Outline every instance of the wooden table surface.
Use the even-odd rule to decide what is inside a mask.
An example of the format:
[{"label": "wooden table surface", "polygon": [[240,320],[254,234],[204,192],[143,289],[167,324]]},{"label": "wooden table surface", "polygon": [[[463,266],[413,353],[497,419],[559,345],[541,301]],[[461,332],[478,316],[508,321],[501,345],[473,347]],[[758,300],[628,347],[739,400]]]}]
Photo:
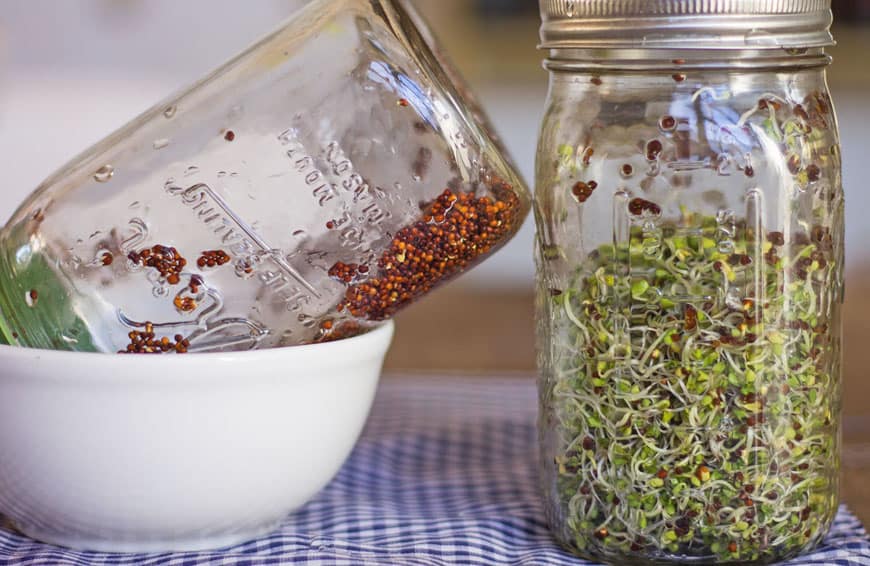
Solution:
[{"label": "wooden table surface", "polygon": [[870,419],[863,417],[845,417],[844,422],[845,433],[842,454],[841,497],[864,523],[865,526],[870,525]]},{"label": "wooden table surface", "polygon": [[[449,286],[433,294],[397,317],[397,334],[386,365],[387,371],[396,372],[412,371],[496,374],[517,373],[534,378],[535,372],[533,295],[531,291],[509,291],[469,289],[460,284]],[[870,348],[860,347],[864,340],[870,338],[870,272],[867,276],[847,275],[848,287],[844,316],[845,352],[843,386],[842,498],[865,523],[870,525],[870,379],[866,379],[865,368],[870,367]]]}]

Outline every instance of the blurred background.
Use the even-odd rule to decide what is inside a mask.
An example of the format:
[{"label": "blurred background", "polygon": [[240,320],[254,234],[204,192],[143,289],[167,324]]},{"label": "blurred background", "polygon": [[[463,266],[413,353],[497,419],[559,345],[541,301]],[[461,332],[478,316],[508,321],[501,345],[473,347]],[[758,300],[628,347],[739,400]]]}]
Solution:
[{"label": "blurred background", "polygon": [[[51,171],[161,98],[202,75],[274,27],[305,0],[260,0],[244,3],[232,0],[87,0],[60,2],[53,0],[4,0],[0,5],[0,154],[5,165],[0,215],[4,221],[15,205]],[[399,320],[399,333],[388,364],[388,370],[534,373],[532,226],[530,218],[519,237],[483,266],[404,313]],[[547,76],[541,67],[542,53],[536,50],[538,24],[537,2],[532,0],[416,0],[450,56],[476,92],[528,181],[532,182],[536,137],[546,93]],[[845,393],[846,435],[870,430],[870,382],[864,375],[870,364],[870,350],[863,341],[870,338],[870,244],[870,189],[870,153],[867,149],[870,138],[870,0],[834,0],[837,22],[834,31],[839,44],[830,51],[836,61],[830,72],[830,83],[840,117],[847,198],[847,277]]]}]

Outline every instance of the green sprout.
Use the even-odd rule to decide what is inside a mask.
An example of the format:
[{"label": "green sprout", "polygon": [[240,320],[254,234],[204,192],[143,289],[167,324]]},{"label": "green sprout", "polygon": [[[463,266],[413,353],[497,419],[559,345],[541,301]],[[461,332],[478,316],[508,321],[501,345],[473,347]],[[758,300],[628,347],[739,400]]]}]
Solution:
[{"label": "green sprout", "polygon": [[719,562],[769,562],[805,550],[818,542],[831,523],[837,506],[837,432],[839,332],[831,315],[838,287],[835,279],[840,268],[829,230],[817,226],[807,233],[757,235],[744,226],[725,253],[717,243],[716,220],[684,213],[682,221],[663,225],[661,240],[649,245],[642,230],[634,228],[626,245],[602,245],[580,264],[569,288],[550,293],[551,343],[546,389],[548,429],[556,433],[557,452],[551,468],[558,489],[560,537],[589,557],[616,562],[628,555],[665,560],[679,555]]}]

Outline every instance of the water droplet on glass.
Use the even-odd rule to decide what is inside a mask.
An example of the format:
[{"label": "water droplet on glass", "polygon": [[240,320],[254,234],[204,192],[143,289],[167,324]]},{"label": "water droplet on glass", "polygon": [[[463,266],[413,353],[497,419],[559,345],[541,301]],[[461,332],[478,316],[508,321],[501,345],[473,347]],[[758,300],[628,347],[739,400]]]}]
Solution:
[{"label": "water droplet on glass", "polygon": [[653,161],[659,158],[663,150],[663,145],[661,141],[657,139],[654,139],[649,141],[646,145],[646,156],[648,161]]},{"label": "water droplet on glass", "polygon": [[78,344],[78,340],[75,338],[68,336],[62,333],[61,332],[60,337],[62,341],[69,345],[73,345]]},{"label": "water droplet on glass", "polygon": [[419,175],[416,175],[416,174],[412,176],[412,180],[416,182],[420,182],[422,179],[423,178]]},{"label": "water droplet on glass", "polygon": [[133,201],[129,206],[130,209],[135,209],[139,207],[141,203],[138,201]]},{"label": "water droplet on glass", "polygon": [[199,168],[196,166],[189,166],[185,171],[184,175],[187,176],[191,176],[196,174],[199,172]]},{"label": "water droplet on glass", "polygon": [[738,310],[742,308],[742,299],[739,292],[737,288],[731,285],[726,292],[725,298],[725,302],[728,307],[732,309]]},{"label": "water droplet on glass", "polygon": [[663,132],[671,132],[675,130],[677,126],[677,120],[673,116],[669,115],[665,115],[660,118],[659,123],[659,129]]},{"label": "water droplet on glass", "polygon": [[154,141],[152,145],[153,149],[158,150],[164,148],[169,145],[170,141],[168,138],[162,138]]},{"label": "water droplet on glass", "polygon": [[217,174],[217,178],[221,178],[226,177],[228,173],[225,171],[219,171]]},{"label": "water droplet on glass", "polygon": [[570,0],[566,3],[565,8],[565,12],[566,16],[570,18],[574,17],[576,6],[576,4],[574,0]]},{"label": "water droplet on glass", "polygon": [[254,260],[246,258],[243,258],[236,262],[234,269],[235,275],[240,278],[244,279],[248,279],[254,275]]},{"label": "water droplet on glass", "polygon": [[748,46],[763,46],[778,47],[777,42],[777,36],[765,30],[754,28],[744,34],[744,43]]},{"label": "water droplet on glass", "polygon": [[644,254],[648,257],[657,257],[662,248],[662,231],[659,227],[657,221],[652,219],[648,219],[643,223],[642,232],[642,241]]},{"label": "water droplet on glass", "polygon": [[170,119],[174,117],[177,111],[177,107],[175,105],[171,105],[164,109],[163,114],[166,119]]},{"label": "water droplet on glass", "polygon": [[107,182],[112,178],[114,173],[114,169],[112,165],[106,164],[99,168],[94,174],[94,179],[98,182],[103,183]]},{"label": "water droplet on glass", "polygon": [[718,175],[727,176],[731,174],[730,170],[732,166],[733,162],[732,157],[726,153],[722,153],[717,156],[717,162],[716,169]]},{"label": "water droplet on glass", "polygon": [[17,250],[15,256],[18,264],[25,264],[29,262],[32,256],[32,249],[30,245],[24,245]]},{"label": "water droplet on glass", "polygon": [[93,265],[105,267],[111,266],[114,262],[115,257],[113,253],[108,249],[104,248],[100,248],[95,255],[95,258],[93,262]]}]

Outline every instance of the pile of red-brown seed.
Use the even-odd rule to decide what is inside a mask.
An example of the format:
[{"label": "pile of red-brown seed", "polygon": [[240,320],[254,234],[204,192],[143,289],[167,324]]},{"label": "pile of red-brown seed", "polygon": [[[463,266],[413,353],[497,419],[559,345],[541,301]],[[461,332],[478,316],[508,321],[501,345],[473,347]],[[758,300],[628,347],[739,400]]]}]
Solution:
[{"label": "pile of red-brown seed", "polygon": [[356,264],[355,263],[347,264],[342,262],[338,262],[329,269],[328,274],[329,276],[346,284],[350,284],[359,278],[368,274],[369,270],[368,266]]},{"label": "pile of red-brown seed", "polygon": [[143,354],[160,354],[172,351],[179,353],[187,353],[188,349],[190,345],[189,341],[179,334],[175,335],[174,341],[167,337],[157,338],[152,323],[145,323],[144,331],[134,330],[129,332],[130,344],[128,344],[125,350],[118,351],[120,353]]},{"label": "pile of red-brown seed", "polygon": [[[355,317],[371,320],[383,320],[390,317],[403,306],[429,291],[438,284],[464,270],[473,262],[506,240],[507,236],[515,230],[519,217],[519,201],[512,189],[506,183],[493,187],[498,200],[485,196],[479,197],[470,192],[457,195],[447,189],[433,202],[420,220],[400,230],[379,260],[377,276],[349,287],[342,302],[338,306],[339,311],[347,311]],[[336,264],[335,278],[346,283],[346,269]]]},{"label": "pile of red-brown seed", "polygon": [[187,296],[183,296],[179,295],[174,298],[173,303],[177,310],[185,313],[194,311],[198,306],[196,301],[193,297]]},{"label": "pile of red-brown seed", "polygon": [[318,343],[331,342],[340,340],[356,336],[360,334],[365,330],[359,322],[351,320],[345,321],[337,324],[332,320],[325,320],[320,327],[320,335],[313,341]]},{"label": "pile of red-brown seed", "polygon": [[128,259],[134,263],[153,268],[159,271],[160,275],[171,285],[177,285],[180,281],[180,275],[187,263],[186,259],[173,247],[160,245],[156,245],[151,248],[146,248],[139,252],[132,252],[128,255]]},{"label": "pile of red-brown seed", "polygon": [[661,214],[661,207],[657,204],[647,200],[638,197],[631,200],[628,206],[629,212],[633,215],[638,216],[646,212],[656,215]]},{"label": "pile of red-brown seed", "polygon": [[[169,285],[176,285],[180,283],[182,273],[187,264],[186,260],[174,246],[155,245],[141,251],[128,253],[128,259],[133,263],[156,269]],[[146,323],[144,331],[134,330],[129,333],[130,342],[121,353],[163,353],[173,351],[177,353],[187,353],[190,344],[189,340],[180,335],[176,335],[173,340],[168,337],[157,338],[154,333],[152,323]],[[198,305],[195,297],[204,283],[202,276],[192,274],[189,285],[190,295],[177,294],[172,302],[179,312],[188,313],[196,310]],[[196,263],[201,268],[224,265],[230,261],[230,256],[222,250],[204,251]],[[111,258],[108,262],[104,254],[103,265],[111,265]]]},{"label": "pile of red-brown seed", "polygon": [[174,305],[178,311],[185,313],[194,311],[198,305],[196,300],[194,297],[200,292],[200,288],[204,283],[203,278],[199,275],[192,275],[187,289],[190,293],[190,295],[186,295],[179,293],[174,299]]},{"label": "pile of red-brown seed", "polygon": [[579,202],[582,203],[589,199],[597,186],[597,182],[593,180],[588,182],[578,181],[572,188],[572,193]]},{"label": "pile of red-brown seed", "polygon": [[197,261],[197,266],[200,268],[221,266],[229,262],[231,258],[224,250],[209,250],[203,252]]}]

